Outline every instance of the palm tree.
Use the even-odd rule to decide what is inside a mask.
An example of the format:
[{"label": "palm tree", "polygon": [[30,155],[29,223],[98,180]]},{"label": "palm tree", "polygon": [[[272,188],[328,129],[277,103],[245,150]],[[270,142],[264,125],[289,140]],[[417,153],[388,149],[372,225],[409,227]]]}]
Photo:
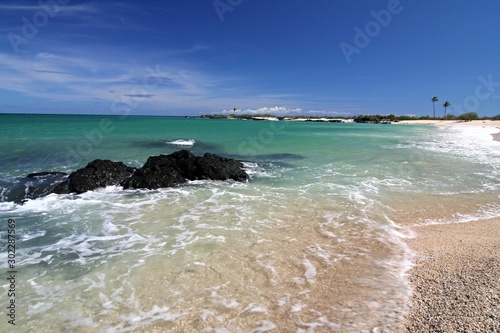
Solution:
[{"label": "palm tree", "polygon": [[446,112],[447,106],[448,108],[451,104],[451,103],[447,101],[443,104],[444,110],[444,116],[446,119]]},{"label": "palm tree", "polygon": [[438,97],[434,97],[432,98],[433,106],[433,118],[437,117],[435,115],[435,102],[438,102],[439,101]]}]

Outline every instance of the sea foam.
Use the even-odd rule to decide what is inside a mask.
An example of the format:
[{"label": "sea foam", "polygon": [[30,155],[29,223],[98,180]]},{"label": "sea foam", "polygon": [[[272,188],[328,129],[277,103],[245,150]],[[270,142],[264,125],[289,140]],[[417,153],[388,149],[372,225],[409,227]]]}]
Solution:
[{"label": "sea foam", "polygon": [[194,145],[196,141],[193,139],[174,139],[176,140],[167,141],[167,144],[181,146],[192,146]]}]

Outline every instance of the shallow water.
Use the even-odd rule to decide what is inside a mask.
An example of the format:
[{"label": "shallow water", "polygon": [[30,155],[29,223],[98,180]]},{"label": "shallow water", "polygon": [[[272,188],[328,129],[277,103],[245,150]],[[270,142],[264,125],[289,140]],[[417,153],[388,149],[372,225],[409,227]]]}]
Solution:
[{"label": "shallow water", "polygon": [[[72,171],[95,158],[112,158],[138,167],[150,156],[186,148],[200,155],[207,151],[244,160],[251,177],[248,183],[196,181],[180,187],[152,191],[128,190],[112,187],[79,195],[53,195],[18,205],[8,202],[0,202],[0,220],[15,219],[17,233],[16,332],[249,332],[369,332],[375,328],[395,332],[405,313],[411,291],[405,275],[411,264],[412,254],[403,241],[412,235],[409,225],[427,223],[460,222],[488,216],[498,216],[500,144],[492,141],[487,128],[453,128],[443,129],[419,126],[264,122],[143,117],[34,116],[0,116],[7,138],[0,143],[1,181],[4,188],[11,186],[22,176],[32,172],[51,170]],[[1,276],[7,275],[7,251],[0,252]],[[96,131],[104,118],[115,128],[108,133]],[[0,292],[1,308],[8,305],[8,284]],[[2,248],[6,247],[6,228],[1,229]],[[1,331],[10,328],[5,317],[0,323]]]}]

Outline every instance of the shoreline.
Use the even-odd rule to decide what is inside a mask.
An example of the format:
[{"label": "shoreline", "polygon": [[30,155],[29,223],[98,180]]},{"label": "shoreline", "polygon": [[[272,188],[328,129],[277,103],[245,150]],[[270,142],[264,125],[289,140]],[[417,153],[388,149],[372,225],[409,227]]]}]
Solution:
[{"label": "shoreline", "polygon": [[[488,119],[478,120],[471,120],[467,121],[463,120],[426,119],[404,120],[397,120],[393,121],[388,119],[383,119],[379,121],[361,121],[357,123],[393,124],[398,125],[420,125],[444,127],[455,126],[465,126],[486,127],[490,127],[498,129],[498,133],[491,134],[494,141],[500,142],[500,120],[492,120]],[[272,115],[243,115],[239,116],[233,115],[203,115],[198,118],[207,119],[245,120],[262,121],[278,121],[301,122],[343,123],[356,123],[357,121],[353,118],[316,117],[300,116],[293,116],[295,117],[286,116],[280,117]]]},{"label": "shoreline", "polygon": [[[451,223],[424,225],[406,225],[416,233],[416,237],[405,241],[415,253],[414,266],[407,274],[413,290],[413,295],[405,325],[407,333],[428,332],[492,332],[500,331],[500,253],[500,216],[462,223],[457,222]],[[443,127],[454,126],[471,126],[497,128],[499,133],[491,134],[494,141],[500,141],[500,121],[484,120],[468,121],[424,120],[400,121],[399,124],[426,125]]]},{"label": "shoreline", "polygon": [[494,141],[500,142],[500,120],[474,120],[470,121],[454,120],[408,120],[404,121],[400,121],[395,124],[408,125],[422,125],[443,127],[458,126],[466,126],[487,127],[496,128],[499,132],[491,134]]},{"label": "shoreline", "polygon": [[[466,174],[458,163],[455,176],[446,166],[462,159],[426,158],[426,151],[413,149],[428,132],[444,138],[443,156],[457,143],[474,152],[476,132],[487,153],[469,155],[483,157],[488,168],[475,168],[475,163],[465,170],[488,175],[498,164],[490,160],[500,148],[490,137],[499,130],[479,126],[465,128],[458,123],[455,131],[436,127],[408,126],[392,127],[371,125],[326,124],[290,126],[306,130],[286,137],[286,146],[277,139],[268,151],[255,149],[258,160],[282,162],[277,168],[255,166],[253,170],[271,180],[249,186],[191,186],[168,193],[161,191],[116,194],[114,189],[85,194],[83,200],[50,197],[46,202],[29,202],[17,216],[36,228],[38,214],[53,216],[43,227],[30,229],[26,234],[40,240],[29,260],[46,260],[36,254],[52,249],[55,242],[64,242],[63,254],[82,243],[87,254],[79,267],[90,272],[77,278],[65,263],[73,257],[61,256],[57,271],[47,271],[47,279],[34,280],[42,288],[60,288],[71,278],[78,286],[50,305],[53,310],[30,314],[28,323],[42,321],[48,330],[57,331],[68,327],[60,313],[80,304],[72,301],[82,297],[90,301],[86,313],[99,330],[111,329],[110,323],[143,331],[176,327],[198,330],[228,323],[249,329],[267,321],[291,329],[303,319],[303,330],[329,324],[323,318],[348,330],[351,323],[370,328],[363,331],[414,332],[426,331],[423,325],[449,311],[441,301],[443,295],[452,300],[463,295],[457,270],[439,270],[453,260],[469,269],[473,287],[483,278],[472,273],[496,274],[487,260],[463,262],[463,258],[476,250],[458,243],[452,246],[448,257],[431,251],[450,233],[463,224],[446,224],[447,230],[442,238],[433,226],[416,226],[427,221],[450,221],[461,216],[499,216],[497,180],[478,176],[462,184],[492,184],[494,189],[485,188],[485,196],[467,190],[467,185],[449,187],[467,192],[458,193],[434,186],[428,192],[407,190],[406,184],[423,179],[451,182]],[[157,125],[149,121],[137,125],[137,130],[118,132],[115,139],[128,144],[112,146],[112,152],[125,161],[136,161],[146,148],[161,149],[174,139],[191,139],[183,125],[178,132],[169,129],[147,137],[142,134]],[[364,177],[362,171],[374,165],[372,158],[361,161],[346,148],[345,155],[335,153],[348,146],[344,140],[334,139],[330,155],[323,133],[337,134],[337,130],[355,132],[358,146],[370,143],[368,136],[374,131],[384,133],[377,145],[385,148],[374,158],[381,169]],[[233,151],[224,142],[239,142],[223,131],[232,125],[230,121],[206,125],[210,130],[192,137],[202,148],[214,147],[220,151]],[[273,128],[274,123],[255,125],[241,122],[235,126],[241,133],[240,138],[264,137],[255,143],[264,146],[269,138],[262,129]],[[114,300],[116,312],[100,312],[99,296]],[[161,312],[148,312],[155,306],[172,309],[172,323],[161,322]],[[121,235],[116,241],[96,247],[87,241],[91,237],[106,238]],[[109,258],[120,260],[113,270],[93,263]],[[92,226],[92,230],[63,228],[68,222],[78,225],[82,220]],[[113,299],[113,284],[126,285],[122,296]],[[412,289],[417,300],[429,307],[411,309]],[[393,160],[394,145],[404,141],[404,153],[397,152],[397,159]],[[49,226],[62,235],[54,239],[40,236],[40,232],[53,233]],[[129,263],[138,263],[145,255],[149,259],[132,271],[126,269]],[[80,138],[70,136],[62,145],[78,146]],[[435,178],[418,172],[437,165]],[[393,169],[385,160],[409,163]],[[134,207],[133,215],[122,211],[123,204]],[[402,133],[402,140],[391,141],[392,132]],[[382,196],[376,195],[372,212],[371,194],[381,189]],[[415,233],[398,232],[400,226],[414,229]],[[442,284],[457,285],[455,295]],[[102,279],[114,282],[111,286],[101,284]],[[490,271],[480,271],[475,267],[490,267]],[[304,141],[302,133],[316,140]],[[416,295],[431,288],[434,293]],[[110,154],[106,144],[103,150],[107,158]],[[401,178],[404,182],[392,182],[393,177]],[[450,132],[451,140],[439,132]],[[408,310],[409,324],[403,322]],[[207,322],[199,320],[207,312]],[[424,234],[428,227],[433,229],[429,235]],[[473,246],[481,246],[485,242],[477,241]],[[418,232],[419,238],[407,239]],[[310,146],[312,153],[302,154]],[[266,310],[252,312],[258,306]],[[484,318],[476,317],[471,325]],[[491,236],[488,226],[484,235]],[[390,157],[383,154],[391,148]],[[26,295],[37,295],[29,289]],[[483,300],[488,294],[473,299]]]},{"label": "shoreline", "polygon": [[468,121],[460,120],[405,120],[399,121],[394,124],[417,125],[421,125],[442,126],[453,126],[458,125],[463,126],[461,125],[470,126],[482,126],[495,127],[500,128],[500,120],[493,120],[488,119],[484,120],[472,120]]},{"label": "shoreline", "polygon": [[417,237],[406,242],[417,254],[415,265],[409,272],[410,282],[413,287],[413,296],[406,322],[406,332],[491,332],[500,330],[500,242],[500,216],[491,219],[462,223],[413,226],[412,229],[417,232]]}]

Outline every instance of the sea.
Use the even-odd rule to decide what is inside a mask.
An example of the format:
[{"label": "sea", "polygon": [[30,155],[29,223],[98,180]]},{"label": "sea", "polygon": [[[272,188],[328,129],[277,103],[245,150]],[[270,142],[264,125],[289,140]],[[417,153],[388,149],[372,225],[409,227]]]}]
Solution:
[{"label": "sea", "polygon": [[[412,226],[437,223],[463,223],[500,216],[500,143],[492,140],[491,134],[500,130],[481,126],[438,127],[413,125],[261,121],[176,117],[0,114],[0,332],[220,332],[400,332],[413,294],[408,275],[417,255],[405,244],[408,239],[416,236]],[[95,159],[108,159],[139,168],[149,156],[172,153],[185,148],[198,156],[207,152],[241,160],[250,177],[248,182],[220,181],[192,181],[176,187],[153,190],[123,189],[117,185],[82,194],[52,195],[19,203],[7,201],[8,190],[25,183],[26,174],[48,171],[73,172]]]}]

